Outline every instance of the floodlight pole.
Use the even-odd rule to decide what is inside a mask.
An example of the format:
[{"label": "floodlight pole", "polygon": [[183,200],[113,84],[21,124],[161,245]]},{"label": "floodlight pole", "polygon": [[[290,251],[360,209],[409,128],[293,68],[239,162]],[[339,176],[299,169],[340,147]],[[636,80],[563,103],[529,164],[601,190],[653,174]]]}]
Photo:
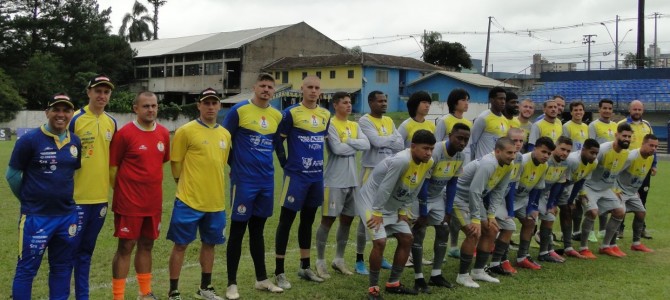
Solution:
[{"label": "floodlight pole", "polygon": [[492,16],[489,16],[488,19],[488,25],[487,40],[485,54],[484,74],[484,76],[487,76],[488,72],[489,54],[490,37],[491,31]]}]

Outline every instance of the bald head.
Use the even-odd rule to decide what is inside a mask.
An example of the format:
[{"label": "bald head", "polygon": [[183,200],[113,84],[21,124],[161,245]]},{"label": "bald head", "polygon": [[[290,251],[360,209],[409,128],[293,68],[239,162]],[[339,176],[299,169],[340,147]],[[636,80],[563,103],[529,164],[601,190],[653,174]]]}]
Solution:
[{"label": "bald head", "polygon": [[303,104],[310,108],[314,108],[319,97],[321,93],[320,86],[320,78],[316,76],[306,76],[303,80],[302,84],[301,89],[303,96]]},{"label": "bald head", "polygon": [[642,120],[642,115],[644,111],[644,107],[642,102],[638,100],[633,100],[629,105],[629,112],[630,116],[633,121],[638,121]]}]

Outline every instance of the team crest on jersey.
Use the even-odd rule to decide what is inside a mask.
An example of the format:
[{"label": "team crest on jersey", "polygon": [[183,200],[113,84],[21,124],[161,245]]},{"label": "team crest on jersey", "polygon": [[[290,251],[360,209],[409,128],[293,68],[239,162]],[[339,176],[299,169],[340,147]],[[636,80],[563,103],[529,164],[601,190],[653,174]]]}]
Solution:
[{"label": "team crest on jersey", "polygon": [[70,224],[68,228],[68,234],[70,237],[74,237],[76,235],[77,231],[77,225],[75,224]]},{"label": "team crest on jersey", "polygon": [[443,170],[443,174],[448,174],[451,168],[451,163],[447,163]]},{"label": "team crest on jersey", "polygon": [[351,130],[349,126],[347,126],[346,129],[346,136],[350,138],[351,138],[352,135]]},{"label": "team crest on jersey", "polygon": [[504,132],[502,133],[506,132],[506,128],[503,122],[501,122],[500,125],[501,132]]},{"label": "team crest on jersey", "polygon": [[388,133],[384,125],[382,125],[380,129],[383,136],[389,135],[388,134]]},{"label": "team crest on jersey", "polygon": [[112,134],[110,130],[108,128],[106,131],[105,137],[107,141],[111,141],[112,137]]},{"label": "team crest on jersey", "polygon": [[612,169],[616,169],[618,165],[618,158],[616,159],[612,162]]},{"label": "team crest on jersey", "polygon": [[76,146],[75,145],[71,145],[70,149],[69,150],[72,157],[76,158],[78,155],[78,150]]},{"label": "team crest on jersey", "polygon": [[250,142],[255,146],[259,145],[261,139],[260,136],[256,135],[252,135],[254,136],[250,136]]},{"label": "team crest on jersey", "polygon": [[226,141],[222,140],[221,140],[219,144],[219,145],[221,149],[225,149],[227,148],[227,144]]},{"label": "team crest on jersey", "polygon": [[411,175],[410,179],[410,183],[415,184],[417,183],[417,172],[415,172]]},{"label": "team crest on jersey", "polygon": [[552,135],[552,139],[556,139],[556,132],[553,128],[552,130],[552,134],[550,135]]},{"label": "team crest on jersey", "polygon": [[312,122],[311,120],[312,127],[318,127],[318,123],[317,118],[315,115],[312,115],[311,118]]},{"label": "team crest on jersey", "polygon": [[99,214],[100,218],[104,218],[106,216],[107,212],[107,209],[109,209],[105,206],[100,209]]},{"label": "team crest on jersey", "polygon": [[160,152],[164,152],[165,148],[165,146],[163,142],[161,141],[160,140],[157,144],[157,148]]},{"label": "team crest on jersey", "polygon": [[302,160],[302,164],[305,169],[308,169],[312,164],[313,158],[309,158],[303,157]]},{"label": "team crest on jersey", "polygon": [[396,198],[402,198],[409,194],[409,191],[403,188],[399,188],[396,193]]},{"label": "team crest on jersey", "polygon": [[290,194],[287,198],[287,200],[289,203],[293,203],[295,200],[295,198],[291,195]]},{"label": "team crest on jersey", "polygon": [[267,120],[265,116],[261,116],[260,127],[263,129],[267,129],[268,127]]},{"label": "team crest on jersey", "polygon": [[583,139],[585,136],[584,131],[580,129],[580,134]]},{"label": "team crest on jersey", "polygon": [[534,171],[530,174],[529,181],[531,181],[531,182],[535,180],[536,174],[536,172]]},{"label": "team crest on jersey", "polygon": [[614,136],[613,133],[612,129],[608,129],[608,135],[609,137],[613,137]]},{"label": "team crest on jersey", "polygon": [[646,174],[646,167],[643,165],[642,165],[640,170],[640,174]]},{"label": "team crest on jersey", "polygon": [[243,215],[246,213],[247,209],[245,205],[241,204],[237,207],[237,210],[238,214]]}]

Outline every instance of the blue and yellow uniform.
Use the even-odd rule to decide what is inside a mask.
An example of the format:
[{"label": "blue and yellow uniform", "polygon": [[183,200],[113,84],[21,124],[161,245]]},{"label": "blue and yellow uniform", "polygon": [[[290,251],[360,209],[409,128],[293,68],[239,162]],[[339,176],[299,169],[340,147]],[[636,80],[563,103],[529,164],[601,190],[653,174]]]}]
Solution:
[{"label": "blue and yellow uniform", "polygon": [[270,217],[273,211],[274,184],[273,145],[273,140],[281,119],[281,113],[273,107],[260,107],[247,100],[234,105],[224,118],[223,125],[230,133],[232,137],[232,142],[235,146],[230,154],[229,161],[232,187],[231,192],[231,219],[235,221],[247,221],[252,215],[265,218]]},{"label": "blue and yellow uniform", "polygon": [[[544,119],[536,122],[532,125],[528,141],[529,144],[534,145],[538,138],[543,137],[550,137],[555,143],[562,134],[563,127],[559,119],[555,119],[553,123],[548,122]],[[530,147],[529,151],[531,151],[533,147]]]},{"label": "blue and yellow uniform", "polygon": [[437,120],[434,133],[437,141],[442,141],[447,140],[448,136],[452,129],[454,125],[459,123],[467,125],[471,130],[473,126],[473,122],[465,118],[458,118],[451,114],[448,114]]},{"label": "blue and yellow uniform", "polygon": [[486,110],[479,115],[475,120],[471,130],[470,147],[471,147],[472,159],[479,159],[488,154],[494,151],[495,144],[498,139],[507,135],[507,133],[510,127],[509,122],[502,114],[498,115],[495,114],[489,110]]},{"label": "blue and yellow uniform", "polygon": [[581,123],[576,123],[571,120],[563,125],[563,131],[562,135],[567,137],[571,139],[573,143],[572,152],[581,151],[585,140],[589,138],[589,129],[587,124]]},{"label": "blue and yellow uniform", "polygon": [[617,131],[617,123],[610,121],[606,123],[599,119],[590,123],[588,127],[589,129],[589,138],[593,138],[601,144],[606,142],[610,142],[615,139],[615,135]]},{"label": "blue and yellow uniform", "polygon": [[411,145],[411,140],[415,132],[419,130],[427,130],[434,134],[435,130],[435,124],[431,121],[425,120],[422,122],[418,122],[412,118],[409,118],[399,125],[398,130],[403,139],[406,148]]},{"label": "blue and yellow uniform", "polygon": [[[316,207],[322,205],[324,194],[323,173],[325,140],[330,118],[330,112],[322,107],[309,108],[300,103],[287,107],[282,113],[283,117],[279,125],[275,142],[278,158],[284,169],[284,180],[281,201],[283,206],[294,211],[299,211],[303,206]],[[287,140],[288,156],[283,151],[283,139]]]}]

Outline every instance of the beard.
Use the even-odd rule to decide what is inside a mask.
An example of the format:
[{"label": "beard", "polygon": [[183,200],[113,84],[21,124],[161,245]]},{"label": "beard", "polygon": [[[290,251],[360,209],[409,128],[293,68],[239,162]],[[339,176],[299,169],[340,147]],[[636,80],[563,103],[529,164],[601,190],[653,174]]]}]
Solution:
[{"label": "beard", "polygon": [[622,148],[623,149],[628,149],[630,145],[630,142],[628,141],[617,140],[617,142],[618,146]]}]

